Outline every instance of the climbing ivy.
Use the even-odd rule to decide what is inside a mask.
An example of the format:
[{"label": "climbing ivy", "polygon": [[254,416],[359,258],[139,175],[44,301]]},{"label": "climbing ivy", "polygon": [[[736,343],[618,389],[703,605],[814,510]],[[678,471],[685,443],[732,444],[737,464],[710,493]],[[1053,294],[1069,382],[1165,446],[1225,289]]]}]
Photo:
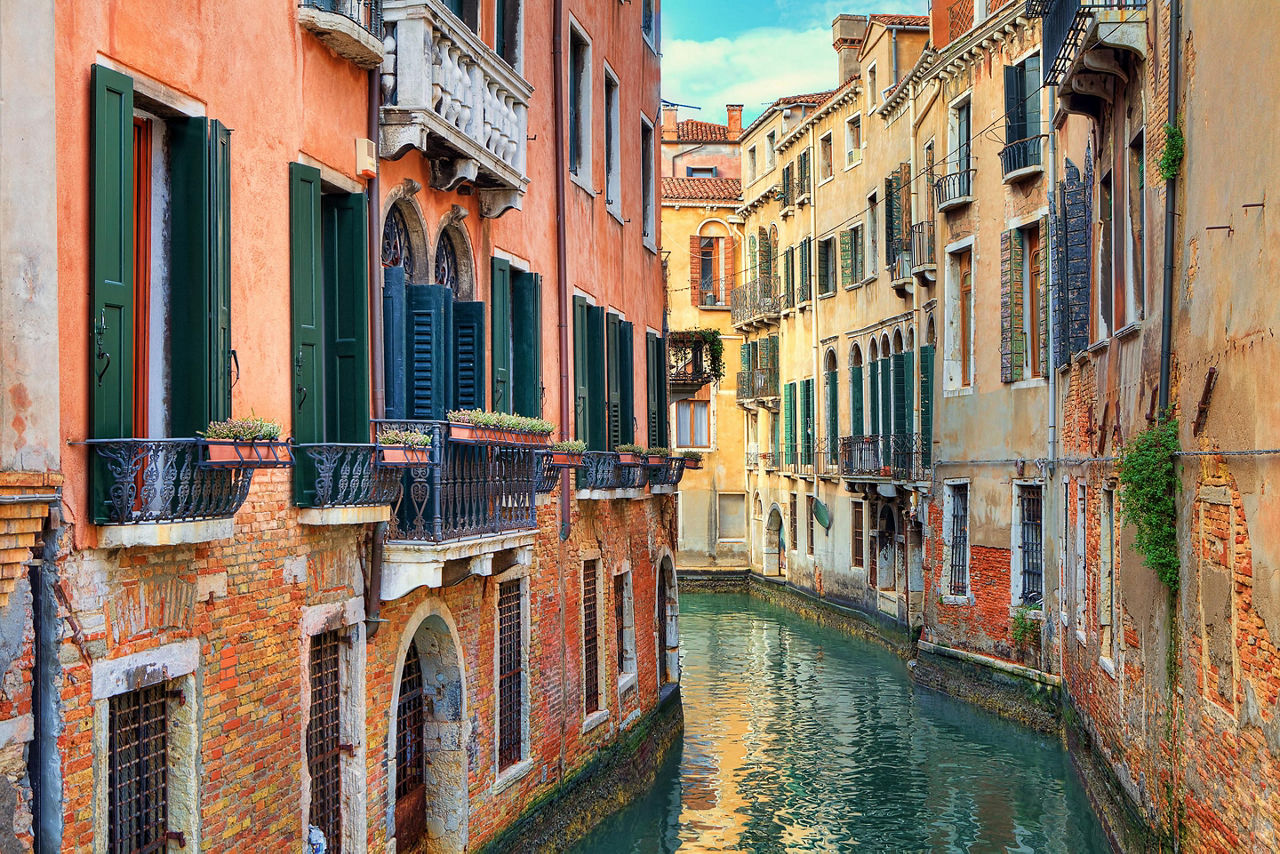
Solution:
[{"label": "climbing ivy", "polygon": [[709,364],[709,370],[717,382],[723,381],[725,373],[725,366],[723,354],[724,346],[719,331],[712,329],[694,329],[680,334],[692,341],[699,341],[706,344],[708,348]]},{"label": "climbing ivy", "polygon": [[1040,606],[1021,605],[1013,614],[1011,635],[1016,646],[1020,648],[1025,646],[1039,636],[1040,630],[1039,622],[1031,616],[1032,612],[1040,610]]},{"label": "climbing ivy", "polygon": [[1185,152],[1185,138],[1179,126],[1167,122],[1164,128],[1165,134],[1165,146],[1159,162],[1159,171],[1163,180],[1167,183],[1177,177]]},{"label": "climbing ivy", "polygon": [[1135,547],[1144,556],[1145,562],[1171,591],[1177,592],[1179,585],[1179,558],[1176,525],[1176,494],[1178,487],[1176,456],[1179,450],[1177,421],[1171,417],[1162,420],[1134,437],[1122,449],[1118,465],[1120,485],[1120,510],[1122,519],[1135,527]]}]

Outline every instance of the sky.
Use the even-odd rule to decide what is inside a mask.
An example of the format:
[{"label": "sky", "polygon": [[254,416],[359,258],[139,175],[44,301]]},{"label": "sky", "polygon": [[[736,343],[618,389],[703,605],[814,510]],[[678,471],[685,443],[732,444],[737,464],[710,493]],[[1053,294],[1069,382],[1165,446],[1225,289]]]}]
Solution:
[{"label": "sky", "polygon": [[888,13],[927,14],[929,0],[664,0],[661,4],[663,99],[677,103],[703,107],[701,111],[681,109],[681,117],[724,123],[726,103],[744,104],[744,124],[750,123],[768,104],[782,95],[825,91],[837,85],[837,61],[832,45],[831,22],[840,13]]}]

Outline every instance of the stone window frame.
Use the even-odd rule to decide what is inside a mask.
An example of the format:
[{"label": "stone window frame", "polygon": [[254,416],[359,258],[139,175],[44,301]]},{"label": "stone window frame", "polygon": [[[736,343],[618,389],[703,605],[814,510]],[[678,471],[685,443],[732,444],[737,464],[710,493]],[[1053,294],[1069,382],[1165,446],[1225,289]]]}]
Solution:
[{"label": "stone window frame", "polygon": [[[1022,479],[1018,478],[1012,481],[1012,498],[1010,536],[1011,550],[1010,573],[1010,607],[1016,608],[1024,604],[1022,600],[1022,566],[1023,558],[1022,535],[1022,511],[1021,494],[1024,489],[1035,487],[1041,489],[1041,553],[1042,589],[1046,587],[1044,577],[1047,573],[1047,563],[1044,559],[1046,542],[1044,536],[1046,529],[1044,508],[1046,508],[1047,485],[1044,481],[1032,478]],[[1044,614],[1043,596],[1040,614]]]},{"label": "stone window frame", "polygon": [[[942,518],[942,565],[939,575],[940,594],[944,605],[975,605],[972,580],[972,523],[973,493],[971,479],[967,477],[944,479]],[[962,595],[951,594],[952,521],[953,502],[955,490],[960,486],[964,486],[968,492],[968,518],[966,522],[970,534],[966,539],[966,594]]]},{"label": "stone window frame", "polygon": [[[506,570],[493,576],[491,582],[494,593],[492,670],[494,699],[492,715],[493,739],[490,759],[494,782],[490,793],[497,794],[524,777],[533,769],[535,763],[531,753],[530,698],[530,679],[529,675],[531,634],[530,620],[531,616],[530,583],[531,563],[518,561]],[[497,610],[498,590],[501,584],[516,580],[520,581],[521,616],[521,760],[502,770],[499,757],[500,709],[498,694],[500,670],[500,622]],[[460,660],[464,653],[459,649]]]},{"label": "stone window frame", "polygon": [[[861,163],[863,157],[864,137],[862,130],[862,113],[856,110],[854,113],[846,117],[844,122],[845,134],[845,146],[846,160],[844,168],[846,171]],[[852,145],[856,138],[857,146]]]},{"label": "stone window frame", "polygon": [[579,100],[576,104],[568,99],[566,106],[570,120],[575,109],[579,112],[578,126],[582,135],[577,141],[579,148],[579,164],[576,172],[571,163],[567,164],[570,179],[588,194],[594,197],[593,176],[594,165],[593,152],[594,102],[593,45],[585,27],[570,13],[568,25],[569,36],[567,40],[569,47],[565,59],[565,75],[570,79],[574,74],[574,41],[580,41],[586,51],[578,86]]},{"label": "stone window frame", "polygon": [[[716,543],[747,544],[749,530],[749,521],[747,515],[749,511],[747,504],[749,497],[746,492],[733,490],[715,490],[716,500]],[[736,537],[726,537],[722,535],[721,514],[721,498],[732,498],[736,496],[742,498],[743,531],[742,536]]]},{"label": "stone window frame", "polygon": [[311,779],[307,754],[307,730],[310,719],[311,638],[329,631],[345,631],[346,640],[340,646],[339,681],[341,698],[339,717],[340,742],[354,746],[354,752],[340,757],[342,783],[341,802],[343,811],[342,832],[342,851],[363,851],[366,830],[365,692],[366,648],[364,633],[364,597],[353,597],[346,600],[303,607],[299,622],[300,723],[299,736],[299,803],[302,838],[306,839],[310,823]]},{"label": "stone window frame", "polygon": [[166,711],[167,764],[166,797],[169,831],[183,833],[188,850],[200,850],[200,822],[201,802],[198,766],[200,751],[200,716],[197,673],[200,663],[200,641],[194,638],[165,644],[118,658],[93,661],[91,672],[91,700],[93,709],[92,756],[94,771],[93,802],[94,806],[93,851],[106,851],[110,847],[108,826],[110,774],[110,698],[162,683],[172,691],[181,691],[184,700],[169,699]]},{"label": "stone window frame", "polygon": [[628,692],[636,688],[638,683],[638,660],[636,643],[635,616],[634,575],[629,560],[624,560],[613,570],[612,577],[616,597],[616,586],[619,578],[622,582],[622,616],[623,620],[621,635],[623,646],[621,653],[623,658],[622,669],[616,673],[617,679],[617,692],[620,708],[624,697]]},{"label": "stone window frame", "polygon": [[657,167],[655,163],[656,152],[654,142],[656,138],[655,121],[642,111],[639,113],[641,137],[641,167],[640,171],[641,197],[641,209],[640,213],[642,245],[651,253],[657,254],[657,236],[660,223],[658,211],[659,201],[657,186]]},{"label": "stone window frame", "polygon": [[[607,683],[605,663],[608,659],[603,641],[604,636],[601,630],[602,617],[607,617],[604,577],[604,567],[600,550],[583,550],[578,555],[582,563],[593,563],[596,577],[596,639],[597,643],[596,662],[596,672],[599,708],[595,711],[588,713],[583,710],[584,716],[580,731],[585,734],[609,720],[611,713],[605,688]],[[585,643],[585,596],[580,596],[578,617],[582,632],[582,638]]]},{"label": "stone window frame", "polygon": [[[973,394],[977,378],[976,353],[975,347],[976,331],[970,328],[971,376],[967,385],[961,375],[963,362],[961,352],[959,311],[960,303],[959,256],[968,252],[970,261],[970,271],[973,276],[977,255],[976,235],[970,235],[944,246],[945,261],[943,299],[945,303],[943,331],[942,362],[942,388],[944,397],[954,397]],[[974,317],[978,316],[976,286],[970,292],[975,302]]]},{"label": "stone window frame", "polygon": [[834,132],[830,130],[820,136],[818,149],[819,157],[817,166],[819,174],[817,187],[834,180],[836,170],[834,156]]},{"label": "stone window frame", "polygon": [[1097,606],[1099,629],[1099,667],[1115,680],[1119,655],[1118,634],[1117,571],[1121,550],[1117,548],[1118,541],[1116,490],[1114,484],[1104,483],[1099,492],[1098,510],[1099,528],[1098,587]]},{"label": "stone window frame", "polygon": [[622,96],[620,78],[606,60],[603,69],[605,83],[604,88],[603,118],[606,125],[606,143],[608,139],[608,133],[612,133],[613,151],[606,145],[604,151],[605,181],[606,211],[620,223],[624,222],[622,210],[622,163],[621,159],[622,145],[621,109]]},{"label": "stone window frame", "polygon": [[1073,561],[1074,621],[1076,639],[1083,647],[1087,642],[1086,632],[1087,620],[1087,533],[1088,489],[1087,484],[1083,477],[1075,480],[1072,498],[1075,503],[1076,515],[1075,522],[1072,527],[1074,544],[1072,554]]}]

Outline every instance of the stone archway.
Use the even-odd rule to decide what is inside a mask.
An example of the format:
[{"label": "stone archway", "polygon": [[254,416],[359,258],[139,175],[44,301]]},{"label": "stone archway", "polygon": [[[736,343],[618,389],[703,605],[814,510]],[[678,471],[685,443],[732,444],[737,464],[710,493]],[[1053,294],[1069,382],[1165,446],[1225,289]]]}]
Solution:
[{"label": "stone archway", "polygon": [[392,758],[396,847],[397,852],[463,852],[467,847],[469,813],[468,802],[464,680],[459,651],[449,624],[438,614],[431,614],[419,622],[404,653],[393,712]]},{"label": "stone archway", "polygon": [[775,504],[771,509],[766,526],[764,542],[764,560],[763,573],[767,576],[778,576],[783,575],[785,546],[782,533],[782,517],[779,509]]},{"label": "stone archway", "polygon": [[678,683],[680,679],[679,646],[679,613],[678,594],[675,570],[671,559],[668,554],[662,558],[658,569],[656,611],[659,645],[658,653],[660,685]]},{"label": "stone archway", "polygon": [[887,503],[881,507],[878,519],[877,536],[876,570],[875,585],[877,589],[887,591],[896,589],[896,583],[901,557],[901,549],[899,543],[896,515],[891,504]]}]

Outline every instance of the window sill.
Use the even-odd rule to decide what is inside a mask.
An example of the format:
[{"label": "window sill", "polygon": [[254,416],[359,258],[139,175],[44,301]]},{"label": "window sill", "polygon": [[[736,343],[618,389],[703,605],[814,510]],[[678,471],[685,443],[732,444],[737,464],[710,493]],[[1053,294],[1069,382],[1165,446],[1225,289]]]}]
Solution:
[{"label": "window sill", "polygon": [[964,606],[971,606],[975,603],[972,595],[964,595],[964,596],[944,594],[942,598],[943,605]]},{"label": "window sill", "polygon": [[951,398],[969,396],[974,393],[974,387],[972,385],[968,386],[956,387],[944,389],[944,398]]},{"label": "window sill", "polygon": [[1033,377],[1021,380],[1009,384],[1012,389],[1022,389],[1042,387],[1047,386],[1047,379],[1043,377]]},{"label": "window sill", "polygon": [[827,184],[832,182],[835,178],[834,174],[833,174],[821,180],[817,185],[819,187],[825,186]]},{"label": "window sill", "polygon": [[1082,352],[1089,354],[1093,354],[1103,350],[1110,346],[1110,336],[1101,339],[1093,343]]},{"label": "window sill", "polygon": [[1116,680],[1117,678],[1115,666],[1112,660],[1105,657],[1100,657],[1098,661],[1100,668],[1112,678],[1112,680]]},{"label": "window sill", "polygon": [[820,293],[817,298],[820,300],[825,300],[836,296],[836,291],[833,290],[825,293]]},{"label": "window sill", "polygon": [[861,164],[862,161],[860,157],[851,162],[848,162],[844,168],[846,172]]},{"label": "window sill", "polygon": [[727,311],[731,310],[731,306],[722,304],[710,304],[708,305],[701,305],[696,307],[700,310],[717,311]]},{"label": "window sill", "polygon": [[530,759],[524,759],[499,773],[492,784],[490,791],[491,795],[497,795],[522,779],[534,769],[534,762]]},{"label": "window sill", "polygon": [[638,683],[638,677],[636,672],[633,671],[620,674],[619,673],[617,691],[619,698],[624,697],[627,692],[635,689]]},{"label": "window sill", "polygon": [[626,225],[620,209],[620,206],[616,205],[606,206],[607,213],[614,218],[619,225]]},{"label": "window sill", "polygon": [[1141,321],[1134,321],[1121,328],[1114,333],[1114,337],[1123,340],[1129,339],[1137,335],[1141,330],[1142,326]]},{"label": "window sill", "polygon": [[656,57],[660,57],[660,53],[655,43],[654,37],[642,29],[642,38],[645,44],[653,55]]},{"label": "window sill", "polygon": [[876,281],[878,278],[878,274],[873,273],[860,281],[859,285],[866,285]]},{"label": "window sill", "polygon": [[[582,177],[581,174],[570,171],[569,174],[570,181],[587,194],[593,199],[598,195],[591,185],[588,179]],[[590,162],[584,162],[582,170],[589,174],[591,166]]]},{"label": "window sill", "polygon": [[583,722],[581,732],[584,735],[602,725],[610,719],[610,713],[608,709],[602,709],[586,717]]},{"label": "window sill", "polygon": [[642,243],[644,248],[652,254],[657,255],[658,251],[655,241],[649,237],[642,237]]},{"label": "window sill", "polygon": [[98,546],[104,548],[158,547],[204,543],[233,538],[234,532],[234,522],[232,518],[184,522],[154,522],[126,525],[105,525],[99,527]]}]

